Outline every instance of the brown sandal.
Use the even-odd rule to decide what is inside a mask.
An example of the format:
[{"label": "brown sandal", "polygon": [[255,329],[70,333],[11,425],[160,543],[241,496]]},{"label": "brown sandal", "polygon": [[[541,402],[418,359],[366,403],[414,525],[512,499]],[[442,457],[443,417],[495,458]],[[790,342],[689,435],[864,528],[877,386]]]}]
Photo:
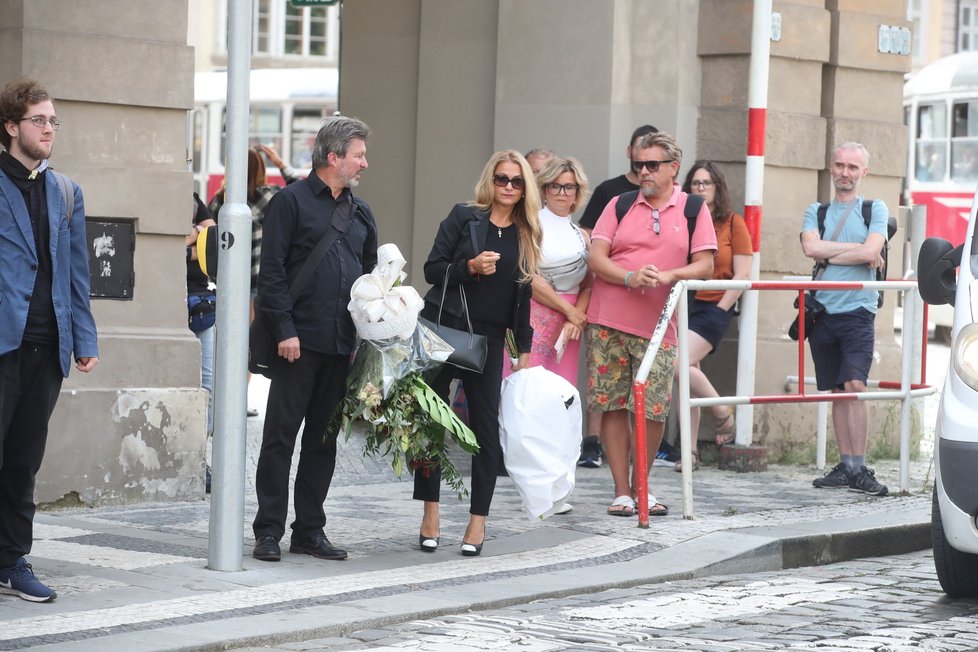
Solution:
[{"label": "brown sandal", "polygon": [[718,447],[721,447],[733,444],[736,439],[736,431],[735,414],[732,408],[725,419],[716,423],[715,432],[715,442]]}]

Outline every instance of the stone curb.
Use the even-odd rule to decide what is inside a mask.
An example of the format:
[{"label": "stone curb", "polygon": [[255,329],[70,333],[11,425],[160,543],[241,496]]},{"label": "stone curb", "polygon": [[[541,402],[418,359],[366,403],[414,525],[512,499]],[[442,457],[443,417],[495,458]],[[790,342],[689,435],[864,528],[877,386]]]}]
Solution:
[{"label": "stone curb", "polygon": [[[780,570],[833,563],[871,556],[897,555],[930,548],[930,509],[915,507],[904,512],[778,526],[735,529],[713,533],[622,562],[581,569],[559,570],[530,577],[493,579],[452,586],[426,589],[411,593],[355,600],[333,605],[312,607],[166,628],[155,641],[146,641],[146,632],[121,634],[96,639],[100,648],[138,651],[212,651],[238,647],[283,645],[305,640],[345,635],[360,630],[389,627],[407,621],[448,616],[472,610],[496,609],[539,600],[563,598],[614,589],[714,576]],[[34,647],[35,651],[85,649],[90,641],[80,641],[67,645]]]}]

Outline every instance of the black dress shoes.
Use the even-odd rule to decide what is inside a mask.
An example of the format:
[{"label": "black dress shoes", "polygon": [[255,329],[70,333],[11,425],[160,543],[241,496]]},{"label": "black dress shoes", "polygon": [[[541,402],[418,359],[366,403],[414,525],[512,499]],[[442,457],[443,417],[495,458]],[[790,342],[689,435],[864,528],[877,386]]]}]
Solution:
[{"label": "black dress shoes", "polygon": [[253,558],[263,561],[280,561],[281,557],[281,551],[277,540],[272,535],[266,535],[258,538],[253,551]]},{"label": "black dress shoes", "polygon": [[330,560],[345,560],[348,556],[347,551],[334,547],[326,537],[322,534],[317,534],[312,540],[306,541],[300,541],[292,540],[289,551],[296,554],[307,554],[318,558]]}]

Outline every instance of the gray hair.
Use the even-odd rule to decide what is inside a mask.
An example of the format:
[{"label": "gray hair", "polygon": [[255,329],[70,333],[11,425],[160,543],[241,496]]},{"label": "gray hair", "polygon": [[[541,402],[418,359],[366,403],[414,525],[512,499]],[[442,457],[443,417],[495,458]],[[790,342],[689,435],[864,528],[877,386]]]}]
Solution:
[{"label": "gray hair", "polygon": [[537,147],[532,149],[525,154],[525,158],[529,159],[532,156],[537,156],[549,159],[551,159],[557,156],[555,152],[549,148],[543,147]]},{"label": "gray hair", "polygon": [[864,167],[868,168],[870,160],[870,156],[866,147],[861,143],[854,141],[847,141],[840,144],[833,149],[832,154],[834,159],[835,153],[841,150],[856,150],[861,153],[864,161]]},{"label": "gray hair", "polygon": [[358,139],[368,141],[370,134],[370,128],[361,120],[354,117],[337,117],[328,120],[318,132],[312,155],[312,164],[314,169],[327,167],[328,163],[327,158],[329,153],[334,153],[341,158],[345,156],[353,140]]},{"label": "gray hair", "polygon": [[663,149],[667,157],[671,160],[675,161],[681,165],[682,161],[683,152],[676,139],[672,134],[660,131],[647,134],[641,138],[639,145],[639,149],[646,149],[657,146]]}]

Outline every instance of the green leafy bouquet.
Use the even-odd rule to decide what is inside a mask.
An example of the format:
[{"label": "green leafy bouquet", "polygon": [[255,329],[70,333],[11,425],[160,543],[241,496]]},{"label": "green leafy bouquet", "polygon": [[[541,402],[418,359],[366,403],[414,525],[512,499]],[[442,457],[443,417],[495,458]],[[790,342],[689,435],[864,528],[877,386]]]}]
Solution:
[{"label": "green leafy bouquet", "polygon": [[[474,433],[424,381],[419,367],[430,366],[423,346],[412,346],[412,340],[371,341],[361,340],[351,369],[349,391],[340,408],[340,426],[348,440],[354,430],[361,429],[365,436],[365,452],[370,455],[390,456],[392,468],[399,478],[407,468],[427,475],[439,467],[443,480],[462,497],[467,494],[460,475],[446,454],[446,432],[464,450],[472,454],[479,450]],[[419,323],[413,339],[416,343],[436,335]]]},{"label": "green leafy bouquet", "polygon": [[443,479],[462,496],[466,493],[460,475],[446,455],[446,432],[464,450],[473,454],[478,451],[475,435],[444,401],[424,382],[421,373],[446,361],[452,350],[451,346],[417,320],[424,303],[412,286],[403,285],[405,260],[395,245],[386,244],[378,248],[378,262],[373,270],[357,279],[351,289],[351,300],[348,306],[360,340],[351,369],[348,393],[337,409],[338,424],[348,439],[356,428],[365,434],[365,453],[390,456],[392,468],[399,478],[407,468],[429,475],[435,469],[440,469]]}]

